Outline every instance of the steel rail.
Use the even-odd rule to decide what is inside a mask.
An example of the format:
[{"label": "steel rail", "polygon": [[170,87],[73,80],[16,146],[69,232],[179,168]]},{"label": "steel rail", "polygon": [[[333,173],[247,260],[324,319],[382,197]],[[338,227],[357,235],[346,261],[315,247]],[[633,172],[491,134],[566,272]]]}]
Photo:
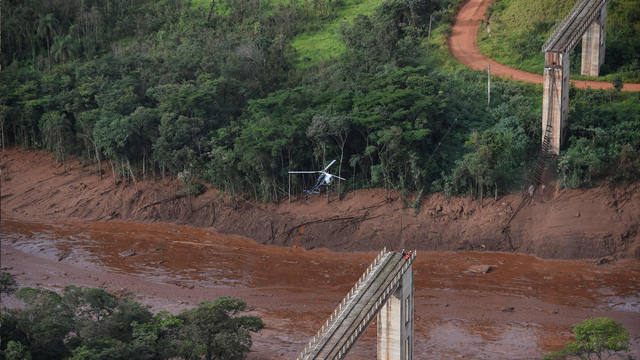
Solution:
[{"label": "steel rail", "polygon": [[542,52],[554,52],[567,53],[571,52],[587,29],[598,15],[602,7],[606,6],[607,0],[582,0],[577,3],[571,11],[556,28],[551,36],[542,47]]},{"label": "steel rail", "polygon": [[[353,305],[352,299],[360,293],[361,287],[365,285],[370,286],[373,284],[367,281],[369,275],[373,272],[377,271],[377,268],[387,261],[382,259],[387,255],[392,255],[392,253],[387,253],[386,248],[379,253],[372,263],[358,280],[347,294],[342,300],[317,333],[297,358],[298,360],[307,359],[309,355],[315,352],[315,347],[322,339],[324,343],[330,338],[326,335],[333,333],[341,324],[344,320],[343,313],[347,308],[345,307]],[[327,334],[327,330],[332,331]]]},{"label": "steel rail", "polygon": [[[331,348],[328,353],[327,359],[335,359],[336,355],[335,353],[338,346],[345,337],[345,335],[352,333],[352,329],[356,323],[360,322],[355,320],[359,319],[363,312],[373,300],[377,301],[381,294],[383,294],[387,287],[389,282],[389,278],[395,276],[398,270],[399,263],[401,269],[402,256],[392,264],[391,270],[387,272],[379,286],[374,291],[373,295],[367,298],[367,302],[362,305],[350,324],[348,326],[341,337],[337,340]],[[351,309],[350,314],[347,314],[346,318],[350,318],[354,313],[354,311],[359,303]],[[371,284],[375,284],[379,278],[384,274],[381,271]],[[393,261],[390,258],[390,263]],[[370,308],[366,311],[372,310]],[[340,348],[342,348],[341,344]]]},{"label": "steel rail", "polygon": [[372,297],[371,300],[375,299],[372,306],[366,313],[363,319],[357,323],[354,321],[352,325],[347,331],[348,335],[341,338],[342,344],[336,353],[332,351],[327,358],[339,359],[339,360],[343,359],[354,344],[364,332],[370,323],[386,302],[391,295],[397,289],[404,274],[412,263],[415,258],[416,253],[414,250],[409,260],[403,261],[404,257],[400,259],[400,271],[394,271],[388,275],[394,275],[390,283],[383,287],[379,287],[382,292],[380,295]]},{"label": "steel rail", "polygon": [[333,339],[349,317],[353,310],[363,299],[363,298],[374,285],[381,274],[387,272],[385,269],[390,265],[393,259],[393,253],[389,253],[388,257],[379,270],[371,274],[372,278],[369,279],[363,284],[364,288],[360,288],[356,299],[355,296],[345,309],[345,312],[338,319],[338,323],[332,328],[330,333],[325,334],[323,343],[322,341],[321,347],[314,350],[311,357],[307,359],[314,359],[318,358],[323,359],[327,357],[320,357],[324,349]]},{"label": "steel rail", "polygon": [[361,335],[373,319],[374,315],[378,313],[388,298],[397,288],[403,276],[415,258],[415,250],[409,259],[405,260],[405,256],[396,257],[398,253],[388,252],[384,249],[376,258],[329,317],[325,323],[297,358],[298,360],[327,359],[341,359],[348,351],[353,344]]},{"label": "steel rail", "polygon": [[[342,326],[349,317],[355,307],[360,303],[363,298],[376,282],[376,281],[384,271],[392,262],[394,253],[389,253],[389,258],[385,261],[381,271],[373,273],[374,277],[364,284],[365,288],[364,290],[358,292],[356,301],[352,301],[348,304],[349,306],[345,308],[346,312],[338,318],[338,324],[332,328],[330,332],[325,335],[326,340],[322,342],[320,348],[314,349],[308,358],[309,360],[316,359],[321,355],[324,349],[334,337],[341,328]],[[329,357],[320,357],[320,359],[325,359]],[[395,269],[395,263],[391,270]]]}]

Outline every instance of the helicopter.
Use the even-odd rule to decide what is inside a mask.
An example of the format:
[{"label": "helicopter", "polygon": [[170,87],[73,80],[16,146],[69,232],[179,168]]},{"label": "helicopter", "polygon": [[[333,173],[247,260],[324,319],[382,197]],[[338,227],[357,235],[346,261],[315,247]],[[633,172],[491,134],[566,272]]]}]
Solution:
[{"label": "helicopter", "polygon": [[312,189],[308,190],[303,190],[307,195],[318,194],[320,193],[319,189],[323,186],[329,185],[332,181],[334,177],[343,180],[347,179],[328,173],[327,171],[336,161],[334,158],[323,170],[317,171],[289,171],[288,174],[308,174],[319,173],[320,175],[317,180],[316,184]]}]

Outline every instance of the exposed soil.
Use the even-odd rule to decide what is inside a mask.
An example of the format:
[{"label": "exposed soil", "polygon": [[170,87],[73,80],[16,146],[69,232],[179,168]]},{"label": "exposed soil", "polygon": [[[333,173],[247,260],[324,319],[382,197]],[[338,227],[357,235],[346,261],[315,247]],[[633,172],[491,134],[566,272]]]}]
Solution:
[{"label": "exposed soil", "polygon": [[[515,80],[540,84],[542,83],[542,75],[530,73],[512,68],[497,62],[480,53],[476,42],[479,24],[484,18],[488,7],[493,0],[469,0],[463,4],[458,12],[448,43],[450,51],[455,58],[464,64],[476,70],[486,70],[487,65],[491,64],[491,73],[497,76],[508,78]],[[613,88],[612,83],[600,81],[576,80],[570,80],[577,88],[585,89],[587,88],[598,89],[609,89]],[[622,91],[640,91],[640,84],[636,83],[625,83]]]},{"label": "exposed soil", "polygon": [[520,195],[508,195],[497,199],[485,198],[482,202],[470,198],[448,197],[438,194],[425,196],[417,213],[395,194],[388,195],[382,189],[352,191],[342,200],[320,196],[284,201],[279,204],[265,204],[240,200],[232,201],[213,189],[195,198],[181,196],[181,186],[175,181],[139,181],[135,183],[118,180],[115,184],[110,171],[99,177],[94,165],[84,165],[76,160],[67,162],[66,170],[46,152],[11,149],[1,154],[2,173],[1,210],[4,215],[17,219],[57,220],[163,222],[211,228],[220,233],[243,235],[263,244],[303,247],[307,249],[323,248],[340,251],[372,251],[386,247],[390,249],[415,248],[422,250],[453,251],[465,250],[523,252],[546,258],[597,258],[605,256],[640,258],[640,184],[618,187],[602,187],[586,190],[557,190],[551,186],[539,190],[535,199],[518,213],[505,232],[505,226],[521,199]]},{"label": "exposed soil", "polygon": [[[266,328],[254,336],[252,359],[294,359],[375,256],[376,252],[338,253],[323,249],[318,250],[262,245],[243,237],[217,234],[210,229],[164,224],[144,224],[115,221],[105,222],[32,222],[4,219],[0,227],[2,269],[14,273],[21,286],[36,286],[59,290],[70,284],[104,288],[119,295],[134,295],[138,301],[152,305],[156,311],[162,309],[176,312],[222,295],[237,297],[247,302],[252,313],[264,319]],[[640,261],[625,259],[599,265],[591,260],[544,260],[528,255],[493,252],[419,252],[413,266],[415,293],[415,329],[414,338],[416,359],[533,359],[558,348],[571,339],[571,326],[589,317],[611,317],[631,332],[632,354],[637,357],[640,353]],[[375,359],[375,322],[351,351],[348,359]],[[2,306],[17,306],[16,300],[4,298]],[[485,274],[488,265],[493,269]]]},{"label": "exposed soil", "polygon": [[[265,320],[266,328],[256,336],[251,360],[294,358],[383,246],[441,251],[419,251],[414,267],[415,285],[415,354],[418,359],[532,359],[559,348],[571,338],[571,326],[589,317],[612,317],[631,332],[633,356],[640,356],[640,280],[639,243],[640,206],[638,186],[560,192],[547,186],[511,223],[509,237],[501,231],[521,197],[517,195],[479,201],[435,195],[426,197],[418,215],[395,196],[390,201],[382,190],[352,192],[343,200],[316,197],[277,204],[233,202],[211,189],[195,199],[180,196],[180,187],[172,181],[117,182],[107,172],[101,180],[94,167],[68,161],[66,170],[47,153],[12,149],[1,154],[1,267],[15,275],[21,286],[37,286],[60,290],[69,284],[101,287],[121,295],[131,295],[155,308],[174,312],[224,294],[246,300],[252,312]],[[349,359],[375,359],[375,326],[371,326],[351,351]],[[596,257],[588,260],[545,260],[532,256],[487,250],[526,252],[554,258]],[[4,298],[2,306],[18,306],[17,300]]]}]

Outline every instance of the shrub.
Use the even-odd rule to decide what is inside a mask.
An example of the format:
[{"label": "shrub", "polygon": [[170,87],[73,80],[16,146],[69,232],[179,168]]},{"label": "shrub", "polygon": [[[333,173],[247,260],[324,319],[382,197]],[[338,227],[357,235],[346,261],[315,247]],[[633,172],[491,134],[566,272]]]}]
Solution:
[{"label": "shrub", "polygon": [[587,138],[580,138],[558,159],[558,167],[565,186],[572,188],[576,188],[584,186],[590,186],[594,185],[594,181],[605,172],[608,162],[607,152],[604,148],[594,146]]},{"label": "shrub", "polygon": [[566,345],[564,349],[544,357],[544,360],[557,360],[566,359],[570,356],[577,356],[581,359],[603,359],[603,355],[609,356],[613,353],[621,351],[627,351],[630,345],[629,338],[629,332],[620,324],[609,318],[597,318],[593,319],[587,319],[580,324],[574,325],[573,330],[576,340]]}]

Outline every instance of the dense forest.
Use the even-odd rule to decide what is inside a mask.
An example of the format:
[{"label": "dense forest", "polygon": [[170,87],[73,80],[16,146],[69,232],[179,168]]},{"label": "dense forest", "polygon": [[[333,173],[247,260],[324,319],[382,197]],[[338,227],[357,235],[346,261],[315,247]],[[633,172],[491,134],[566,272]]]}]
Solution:
[{"label": "dense forest", "polygon": [[[191,194],[204,190],[201,181],[234,195],[249,196],[262,201],[277,201],[286,195],[289,169],[318,169],[332,159],[338,160],[332,172],[349,179],[338,186],[340,193],[356,188],[381,187],[420,194],[439,190],[449,194],[499,194],[523,187],[540,141],[541,100],[539,87],[503,81],[492,82],[491,103],[487,104],[486,75],[453,65],[444,40],[431,37],[430,30],[446,35],[460,0],[384,0],[375,5],[372,11],[341,23],[341,9],[371,0],[105,0],[4,0],[2,4],[2,66],[0,91],[2,144],[52,150],[60,162],[77,155],[119,177],[133,181],[177,175]],[[604,179],[632,181],[640,177],[640,96],[616,91],[572,91],[568,143],[555,165],[566,186],[590,186]],[[311,62],[305,48],[291,45],[305,35],[337,22],[336,37],[340,50]],[[292,177],[295,192],[313,183],[314,178]]]},{"label": "dense forest", "polygon": [[16,298],[22,301],[24,306],[17,309],[2,309],[0,316],[0,359],[13,360],[53,360],[57,359],[80,360],[157,360],[164,359],[207,360],[220,359],[237,360],[244,359],[252,346],[251,333],[259,331],[264,327],[262,320],[253,316],[240,315],[246,308],[246,302],[228,297],[219,297],[212,302],[206,301],[177,315],[162,311],[154,314],[149,307],[139,303],[130,296],[116,296],[102,289],[68,286],[60,293],[49,290],[25,287],[18,289],[14,278],[8,272],[0,272],[0,294],[4,296],[16,292]]}]

